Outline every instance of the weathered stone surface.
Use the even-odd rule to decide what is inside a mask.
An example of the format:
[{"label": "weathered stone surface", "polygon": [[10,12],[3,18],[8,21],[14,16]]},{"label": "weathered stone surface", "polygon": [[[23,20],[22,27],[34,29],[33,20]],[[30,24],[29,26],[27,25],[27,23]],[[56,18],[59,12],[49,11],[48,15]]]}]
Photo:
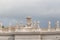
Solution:
[{"label": "weathered stone surface", "polygon": [[0,36],[0,40],[60,40],[60,32],[40,32],[42,33],[38,32],[15,32],[13,33],[1,33]]},{"label": "weathered stone surface", "polygon": [[15,35],[15,40],[40,40],[41,36],[40,38],[40,35]]},{"label": "weathered stone surface", "polygon": [[13,40],[13,36],[0,36],[0,40]]}]

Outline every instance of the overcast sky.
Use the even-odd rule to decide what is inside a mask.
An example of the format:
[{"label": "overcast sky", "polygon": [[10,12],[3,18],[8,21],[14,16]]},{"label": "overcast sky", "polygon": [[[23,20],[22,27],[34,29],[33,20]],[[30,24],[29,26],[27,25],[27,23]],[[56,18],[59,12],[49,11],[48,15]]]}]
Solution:
[{"label": "overcast sky", "polygon": [[[6,22],[7,20],[12,21],[9,19],[13,18],[17,19],[15,18],[17,18],[18,21],[20,17],[21,20],[21,18],[25,18],[27,16],[32,16],[34,19],[36,16],[36,19],[43,21],[41,20],[42,18],[45,23],[44,19],[45,20],[47,20],[51,17],[52,18],[53,16],[56,20],[58,18],[59,20],[60,16],[60,0],[0,0],[0,20],[3,20],[6,25]],[[7,16],[8,18],[8,19],[6,18]],[[12,20],[13,20],[14,19],[12,19]],[[7,22],[7,24],[8,24],[8,23]]]}]

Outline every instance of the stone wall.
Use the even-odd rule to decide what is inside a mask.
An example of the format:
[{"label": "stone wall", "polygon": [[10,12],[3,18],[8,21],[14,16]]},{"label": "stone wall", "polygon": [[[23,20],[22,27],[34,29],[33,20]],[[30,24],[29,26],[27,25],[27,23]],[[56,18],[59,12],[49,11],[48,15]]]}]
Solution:
[{"label": "stone wall", "polygon": [[15,35],[15,40],[40,40],[41,36],[39,35]]},{"label": "stone wall", "polygon": [[60,35],[56,34],[58,35],[44,35],[42,36],[42,40],[60,40]]},{"label": "stone wall", "polygon": [[12,33],[8,34],[0,34],[0,40],[60,40],[60,33],[55,32],[54,34],[54,32],[52,33],[53,32],[49,33],[50,32],[46,33],[42,33],[36,32],[38,33],[33,32],[31,33],[14,33],[10,34]]},{"label": "stone wall", "polygon": [[8,36],[4,35],[6,36],[0,36],[0,40],[13,40],[13,36]]}]

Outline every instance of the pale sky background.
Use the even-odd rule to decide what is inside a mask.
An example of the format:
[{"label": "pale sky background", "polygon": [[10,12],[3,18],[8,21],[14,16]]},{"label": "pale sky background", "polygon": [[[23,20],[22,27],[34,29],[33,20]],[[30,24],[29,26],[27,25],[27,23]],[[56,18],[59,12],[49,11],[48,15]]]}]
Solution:
[{"label": "pale sky background", "polygon": [[13,25],[15,22],[16,21],[18,21],[19,24],[21,21],[23,22],[27,21],[24,19],[28,16],[31,16],[35,22],[36,21],[38,20],[42,23],[40,24],[42,27],[46,27],[47,25],[47,21],[50,20],[51,20],[52,24],[53,27],[54,25],[54,24],[58,19],[60,22],[60,0],[0,0],[0,21],[2,21],[4,25],[8,25],[10,21]]}]

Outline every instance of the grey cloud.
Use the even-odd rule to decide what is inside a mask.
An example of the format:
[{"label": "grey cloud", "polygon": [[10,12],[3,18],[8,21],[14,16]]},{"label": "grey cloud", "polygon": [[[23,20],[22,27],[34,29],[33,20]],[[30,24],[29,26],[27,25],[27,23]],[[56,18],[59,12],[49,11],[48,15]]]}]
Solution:
[{"label": "grey cloud", "polygon": [[58,0],[0,0],[0,16],[18,16],[31,15],[33,16],[35,13],[35,16],[47,16],[47,17],[53,14],[54,15],[56,16],[56,14],[59,15],[60,13],[59,9],[60,11],[60,1]]}]

